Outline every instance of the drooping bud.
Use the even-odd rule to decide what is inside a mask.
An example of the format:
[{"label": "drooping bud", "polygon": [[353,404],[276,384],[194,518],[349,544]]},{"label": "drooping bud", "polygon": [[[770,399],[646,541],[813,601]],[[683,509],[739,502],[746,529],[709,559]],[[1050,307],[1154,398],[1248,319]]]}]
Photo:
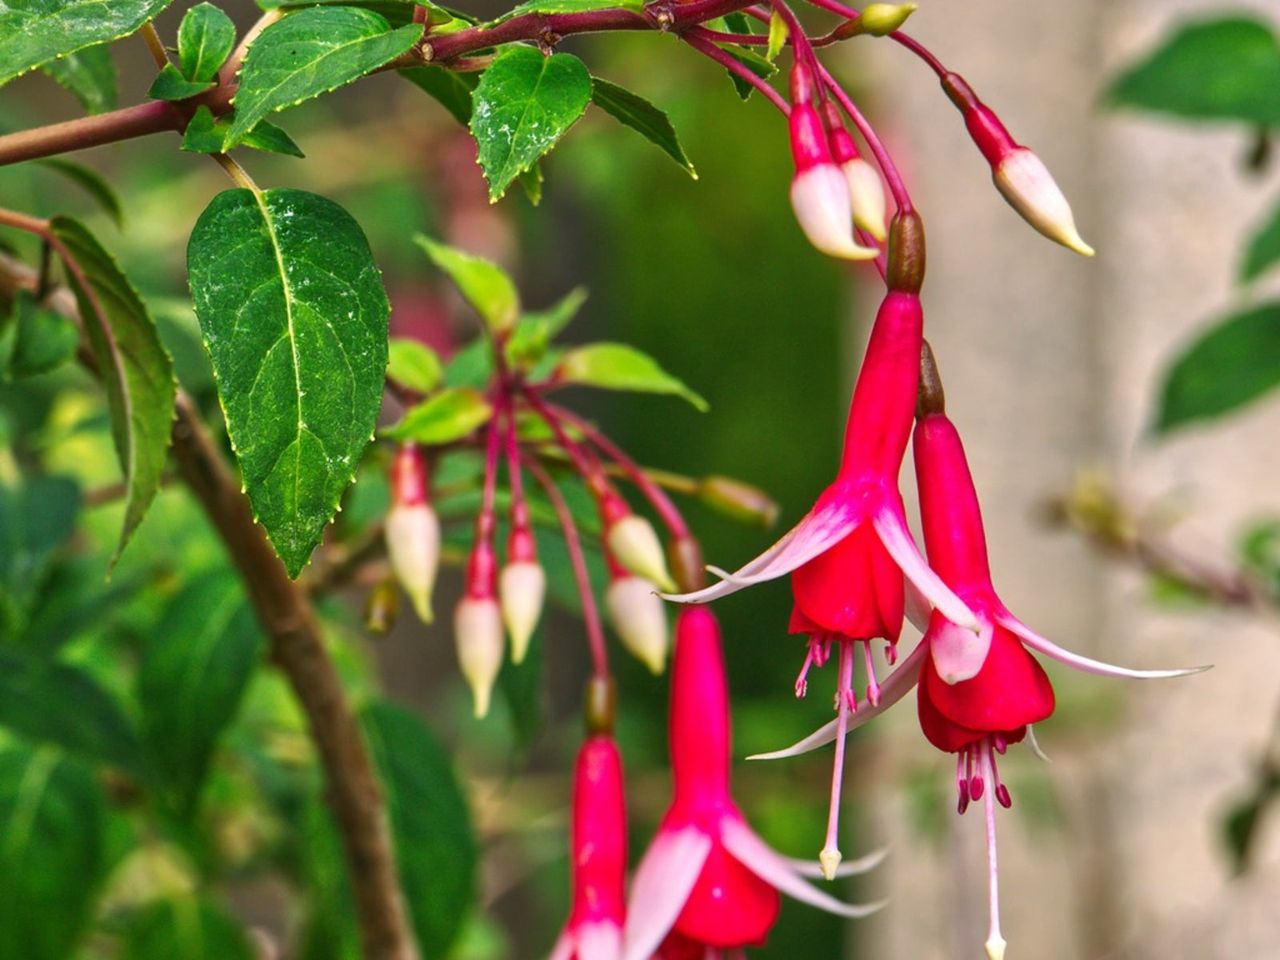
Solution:
[{"label": "drooping bud", "polygon": [[610,494],[602,504],[605,529],[605,546],[615,559],[627,570],[650,581],[666,591],[673,591],[675,586],[667,567],[662,545],[652,525],[644,518],[632,513],[619,498]]},{"label": "drooping bud", "polygon": [[499,581],[499,592],[502,617],[511,641],[511,658],[515,664],[523,663],[530,641],[540,617],[545,596],[546,580],[544,569],[535,561],[511,562],[502,570]]},{"label": "drooping bud", "polygon": [[392,504],[386,517],[385,538],[389,559],[395,576],[410,599],[420,619],[428,624],[433,620],[431,601],[440,555],[440,529],[438,519],[428,499],[429,481],[424,458],[420,448],[412,444],[404,444],[398,450],[390,470],[390,481]]},{"label": "drooping bud", "polygon": [[663,601],[654,591],[653,585],[640,577],[624,574],[613,579],[606,591],[605,604],[610,623],[625,648],[657,675],[663,673],[669,644],[667,624]]},{"label": "drooping bud", "polygon": [[895,292],[919,295],[924,280],[926,265],[926,245],[923,221],[916,210],[899,210],[891,221],[889,242],[887,250],[887,265],[885,278],[888,289]]},{"label": "drooping bud", "polygon": [[712,475],[702,479],[698,488],[698,497],[701,502],[735,519],[770,527],[776,522],[779,511],[778,504],[759,488],[728,477]]},{"label": "drooping bud", "polygon": [[380,636],[389,633],[396,622],[399,596],[394,578],[388,578],[382,580],[373,587],[366,600],[364,615],[365,627],[369,632]]},{"label": "drooping bud", "polygon": [[892,33],[901,28],[906,21],[918,8],[917,3],[872,3],[864,7],[858,20],[860,27],[859,33],[882,37]]},{"label": "drooping bud", "polygon": [[994,182],[1005,199],[1033,228],[1048,238],[1084,256],[1093,256],[1095,252],[1079,235],[1069,203],[1045,165],[1035,153],[1016,142],[994,112],[980,101],[968,83],[956,73],[947,73],[941,81],[944,91],[961,112],[971,137],[991,166]]},{"label": "drooping bud", "polygon": [[475,717],[482,718],[488,714],[492,690],[502,664],[504,643],[502,617],[497,601],[492,597],[477,597],[465,596],[456,607],[454,622],[455,638],[460,670],[470,686],[473,694]]},{"label": "drooping bud", "polygon": [[792,71],[791,81],[793,104],[789,119],[790,141],[796,172],[791,185],[790,198],[796,218],[809,241],[820,251],[839,258],[853,260],[874,259],[880,251],[858,244],[853,233],[853,211],[849,187],[844,174],[833,159],[822,120],[812,103],[813,78],[807,66],[799,63]]},{"label": "drooping bud", "polygon": [[844,175],[849,190],[853,219],[856,226],[883,243],[887,235],[885,222],[887,205],[884,189],[879,175],[873,166],[861,156],[852,137],[841,120],[835,104],[829,101],[825,105],[825,119],[832,156]]}]

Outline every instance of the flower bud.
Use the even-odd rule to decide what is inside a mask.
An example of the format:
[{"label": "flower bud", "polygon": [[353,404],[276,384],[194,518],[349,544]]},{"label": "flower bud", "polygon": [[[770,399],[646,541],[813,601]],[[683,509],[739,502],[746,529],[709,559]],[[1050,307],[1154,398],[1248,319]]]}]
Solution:
[{"label": "flower bud", "polygon": [[462,598],[456,609],[454,621],[455,639],[460,670],[472,689],[474,702],[474,714],[478,719],[488,714],[492,690],[502,664],[504,648],[502,619],[498,604],[492,597],[467,597]]},{"label": "flower bud", "polygon": [[651,583],[637,576],[624,575],[613,580],[606,591],[605,604],[611,625],[626,649],[657,675],[663,673],[668,647],[668,633],[663,601],[656,594]]},{"label": "flower bud", "polygon": [[853,214],[849,186],[843,173],[833,160],[821,118],[810,103],[797,102],[793,106],[789,120],[791,144],[796,173],[791,185],[790,198],[796,218],[809,241],[820,251],[839,258],[853,260],[875,259],[879,249],[861,246],[854,238],[852,220]]},{"label": "flower bud", "polygon": [[917,3],[871,3],[864,7],[858,20],[861,33],[876,36],[885,36],[901,28],[906,21],[918,8]]},{"label": "flower bud", "polygon": [[880,178],[874,167],[862,158],[851,136],[841,120],[835,104],[829,101],[825,104],[825,118],[828,140],[833,160],[840,168],[848,185],[853,219],[856,226],[882,243],[886,238],[886,198]]},{"label": "flower bud", "polygon": [[702,479],[698,488],[698,498],[701,502],[730,517],[745,522],[770,527],[776,522],[779,511],[778,504],[759,488],[731,478],[718,475],[711,475]]},{"label": "flower bud", "polygon": [[626,570],[655,584],[667,592],[676,589],[667,568],[661,543],[651,524],[642,517],[629,513],[607,526],[605,539],[607,549]]},{"label": "flower bud", "polygon": [[528,650],[530,640],[539,620],[545,596],[546,580],[543,568],[535,561],[521,561],[507,564],[500,574],[499,593],[502,617],[511,641],[511,658],[516,665],[522,663]]},{"label": "flower bud", "polygon": [[433,619],[431,600],[439,561],[441,544],[439,521],[427,498],[428,482],[426,467],[421,451],[415,446],[407,444],[400,448],[392,465],[390,479],[392,504],[385,521],[385,542],[393,572],[413,604],[420,619],[429,624]]},{"label": "flower bud", "polygon": [[1084,256],[1093,256],[1096,251],[1082,239],[1078,232],[1070,205],[1045,165],[1036,154],[1024,147],[1018,147],[1003,158],[993,170],[995,184],[1010,205],[1034,228],[1048,238]]}]

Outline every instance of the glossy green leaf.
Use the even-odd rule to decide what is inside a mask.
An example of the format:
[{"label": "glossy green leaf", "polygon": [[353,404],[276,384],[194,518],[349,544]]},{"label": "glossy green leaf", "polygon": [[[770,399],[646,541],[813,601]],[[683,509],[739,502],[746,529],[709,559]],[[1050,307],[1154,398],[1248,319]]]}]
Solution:
[{"label": "glossy green leaf", "polygon": [[[225,152],[231,121],[225,117],[215,118],[207,106],[200,105],[187,125],[181,147],[184,151],[209,154]],[[264,119],[241,141],[240,146],[302,158],[305,154],[285,131]]]},{"label": "glossy green leaf", "polygon": [[403,338],[392,338],[389,342],[389,358],[386,377],[400,386],[418,393],[426,394],[440,384],[443,372],[441,363],[435,351],[421,342]]},{"label": "glossy green leaf", "polygon": [[383,434],[394,439],[414,441],[426,445],[435,445],[453,442],[467,436],[489,421],[493,413],[492,405],[475,389],[464,387],[449,387],[408,410],[401,421],[385,430]]},{"label": "glossy green leaf", "polygon": [[541,359],[554,339],[577,313],[587,298],[587,290],[578,286],[547,310],[526,312],[520,318],[507,343],[507,356],[510,362],[518,366],[528,366]]},{"label": "glossy green leaf", "polygon": [[0,84],[47,62],[80,50],[129,35],[167,6],[171,0],[111,0],[110,4],[98,0],[6,0],[0,7]]},{"label": "glossy green leaf", "polygon": [[475,91],[470,129],[478,144],[479,162],[489,183],[490,201],[499,199],[513,181],[553,147],[560,137],[580,118],[592,96],[591,76],[582,61],[569,54],[557,54],[547,57],[531,46],[514,45],[501,52],[484,74]]},{"label": "glossy green leaf", "polygon": [[73,181],[92,197],[106,214],[111,218],[117,227],[124,227],[124,210],[119,197],[112,186],[99,174],[92,169],[79,163],[60,157],[51,157],[38,160],[39,165],[56,172]]},{"label": "glossy green leaf", "polygon": [[385,380],[389,303],[366,239],[358,224],[338,204],[317,195],[295,190],[252,191],[240,188],[217,195],[195,224],[188,247],[188,272],[195,308],[218,381],[218,392],[254,515],[262,523],[292,577],[301,572],[355,473],[361,453],[373,434]]},{"label": "glossy green leaf", "polygon": [[696,180],[697,175],[694,167],[687,156],[666,113],[642,97],[627,89],[597,77],[592,77],[593,88],[592,101],[599,107],[620,122],[636,131],[660,148]]},{"label": "glossy green leaf", "polygon": [[221,10],[209,2],[203,2],[188,10],[180,24],[178,34],[178,52],[182,75],[191,81],[200,82],[215,80],[219,69],[233,50],[236,40],[236,31],[233,21]]},{"label": "glossy green leaf", "polygon": [[1225,319],[1194,343],[1176,359],[1166,375],[1154,430],[1162,433],[1198,420],[1213,418],[1234,410],[1280,386],[1280,301],[1259,306]]},{"label": "glossy green leaf", "polygon": [[322,6],[303,9],[271,25],[251,44],[240,73],[239,88],[234,100],[235,111],[227,145],[236,146],[267,114],[293,106],[342,86],[365,75],[408,51],[424,32],[421,24],[410,24],[392,31],[386,19],[374,12],[354,7]]},{"label": "glossy green leaf", "polygon": [[156,77],[148,91],[148,97],[158,100],[173,101],[184,100],[198,95],[216,86],[216,81],[193,82],[185,78],[174,64],[166,64]]},{"label": "glossy green leaf", "polygon": [[1250,282],[1256,279],[1275,266],[1280,263],[1280,205],[1277,205],[1263,223],[1250,237],[1241,266],[1240,274],[1242,282]]},{"label": "glossy green leaf", "polygon": [[514,7],[495,22],[501,22],[516,16],[533,13],[553,14],[562,13],[578,13],[609,9],[619,9],[641,11],[644,5],[644,0],[527,0]]},{"label": "glossy green leaf", "polygon": [[243,929],[221,908],[210,902],[190,896],[172,897],[152,904],[131,923],[126,932],[119,960],[238,960],[255,960],[258,956]]},{"label": "glossy green leaf", "polygon": [[51,220],[51,229],[78,268],[66,270],[68,282],[76,296],[82,320],[108,398],[114,442],[124,474],[127,490],[123,530],[112,562],[123,550],[159,489],[167,457],[176,391],[171,359],[159,339],[153,319],[137,293],[111,257],[81,224],[61,215]]},{"label": "glossy green leaf", "polygon": [[472,255],[418,234],[413,238],[437,266],[448,275],[463,296],[476,310],[492,330],[499,331],[509,329],[516,321],[520,308],[519,296],[514,284],[506,272],[489,260]]},{"label": "glossy green leaf", "polygon": [[47,62],[39,68],[57,82],[76,96],[88,113],[95,114],[114,109],[118,102],[118,78],[108,45],[98,44]]},{"label": "glossy green leaf", "polygon": [[1105,95],[1108,104],[1154,111],[1195,119],[1234,120],[1265,126],[1280,126],[1280,100],[1275,91],[1280,88],[1280,44],[1271,25],[1264,20],[1239,15],[1186,23],[1144,59],[1125,70],[1112,84]]},{"label": "glossy green leaf", "polygon": [[180,810],[193,811],[212,755],[222,733],[235,714],[258,658],[263,639],[239,581],[228,574],[198,577],[169,601],[166,611],[142,651],[138,676],[139,699],[142,706],[142,731],[159,769],[171,786]]},{"label": "glossy green leaf", "polygon": [[104,843],[105,799],[89,771],[50,748],[34,748],[18,743],[0,747],[0,878],[0,956],[28,960],[65,960],[73,954],[92,917],[94,897],[105,869]]},{"label": "glossy green leaf", "polygon": [[79,341],[79,331],[73,322],[63,315],[40,306],[29,292],[22,290],[15,295],[10,318],[0,331],[0,381],[20,379],[46,373],[73,359]]},{"label": "glossy green leaf", "polygon": [[709,409],[706,401],[682,382],[662,369],[652,357],[628,345],[615,343],[595,343],[576,348],[565,355],[557,368],[555,378],[557,382],[617,390],[675,395],[683,398],[701,412]]},{"label": "glossy green leaf", "polygon": [[472,96],[482,74],[474,72],[461,72],[433,66],[400,70],[400,75],[437,100],[462,125],[468,125],[472,114]]}]

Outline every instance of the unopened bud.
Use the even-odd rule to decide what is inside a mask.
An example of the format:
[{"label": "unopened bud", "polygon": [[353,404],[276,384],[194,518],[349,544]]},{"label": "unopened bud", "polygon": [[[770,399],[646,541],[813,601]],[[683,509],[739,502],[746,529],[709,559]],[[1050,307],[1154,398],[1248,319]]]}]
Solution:
[{"label": "unopened bud", "polygon": [[379,635],[385,635],[393,628],[397,614],[399,597],[394,579],[389,578],[381,581],[373,587],[367,598],[364,613],[365,628],[370,632]]},{"label": "unopened bud", "polygon": [[790,198],[796,218],[809,241],[820,251],[842,259],[863,260],[875,258],[880,251],[857,244],[853,234],[851,200],[847,181],[833,160],[823,123],[816,109],[809,103],[796,101],[789,118],[790,140],[796,173],[791,185]]},{"label": "unopened bud", "polygon": [[880,178],[873,167],[862,158],[851,135],[845,127],[834,103],[829,100],[824,106],[824,116],[831,156],[844,175],[848,188],[854,224],[882,243],[886,237],[885,215],[886,211],[886,199]]},{"label": "unopened bud", "polygon": [[702,479],[698,489],[699,501],[735,519],[768,527],[776,522],[779,511],[778,504],[759,488],[732,478],[712,474]]},{"label": "unopened bud", "polygon": [[1034,228],[1044,236],[1084,256],[1093,256],[1096,251],[1082,239],[1078,231],[1070,205],[1045,165],[1035,153],[1024,147],[1018,147],[1003,158],[993,170],[995,184],[1010,205]]},{"label": "unopened bud", "polygon": [[540,618],[545,595],[546,581],[544,570],[537,562],[521,561],[508,564],[501,572],[499,580],[499,593],[502,616],[511,642],[511,659],[516,664],[522,663],[528,650],[530,640]]},{"label": "unopened bud", "polygon": [[390,480],[392,504],[385,521],[385,541],[393,572],[413,604],[420,619],[429,624],[433,618],[431,602],[440,556],[441,540],[438,519],[428,500],[428,477],[424,458],[419,447],[407,443],[399,449],[391,467]]},{"label": "unopened bud", "polygon": [[652,525],[644,518],[634,514],[628,514],[609,526],[606,533],[606,546],[614,558],[629,572],[645,578],[666,591],[674,591],[675,585],[667,568],[661,543]]},{"label": "unopened bud", "polygon": [[475,716],[480,719],[488,714],[492,691],[502,664],[504,643],[502,619],[498,604],[492,597],[464,597],[456,608],[454,622],[456,646],[460,670],[470,686],[473,694]]},{"label": "unopened bud", "polygon": [[652,584],[637,576],[623,576],[612,581],[606,591],[605,604],[611,625],[619,637],[625,649],[642,662],[656,675],[664,671],[668,647],[668,631],[663,601],[655,594]]},{"label": "unopened bud", "polygon": [[885,36],[901,28],[906,21],[918,8],[917,3],[872,3],[864,7],[857,22],[860,26],[859,32],[874,36]]},{"label": "unopened bud", "polygon": [[887,255],[886,284],[889,289],[897,292],[918,294],[922,287],[926,266],[926,247],[923,221],[915,210],[899,210],[891,222]]}]

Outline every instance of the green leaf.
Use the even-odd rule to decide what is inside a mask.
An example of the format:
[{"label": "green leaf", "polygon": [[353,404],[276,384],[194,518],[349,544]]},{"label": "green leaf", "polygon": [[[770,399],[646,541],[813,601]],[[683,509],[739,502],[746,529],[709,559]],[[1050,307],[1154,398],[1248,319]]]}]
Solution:
[{"label": "green leaf", "polygon": [[208,2],[203,2],[189,9],[182,19],[178,33],[178,51],[182,75],[192,82],[216,81],[218,71],[232,51],[236,41],[236,28],[230,18],[220,9]]},{"label": "green leaf", "polygon": [[[767,80],[777,72],[777,66],[753,51],[743,47],[721,45],[721,49],[747,68],[758,77]],[[753,85],[730,72],[728,74],[742,100],[746,101],[756,89]]]},{"label": "green leaf", "polygon": [[1252,235],[1248,243],[1240,271],[1241,282],[1253,281],[1280,262],[1280,205],[1277,205],[1268,218]]},{"label": "green leaf", "polygon": [[644,5],[644,0],[526,0],[510,10],[493,23],[498,23],[521,15],[533,13],[555,14],[560,13],[578,13],[609,9],[619,9],[641,11]]},{"label": "green leaf", "polygon": [[494,361],[493,352],[486,337],[478,337],[456,352],[446,365],[444,371],[444,384],[449,387],[468,387],[480,390],[486,388],[494,373]]},{"label": "green leaf", "polygon": [[771,62],[775,60],[787,42],[789,35],[789,29],[785,20],[775,9],[769,20],[768,39],[766,54],[766,59]]},{"label": "green leaf", "polygon": [[544,311],[527,312],[520,318],[507,343],[507,357],[512,364],[518,366],[528,366],[538,362],[545,354],[552,341],[574,317],[587,298],[587,291],[580,286],[572,290],[556,304]]},{"label": "green leaf", "polygon": [[508,274],[492,262],[438,242],[419,233],[413,238],[436,265],[448,275],[463,296],[476,310],[493,331],[507,330],[516,322],[520,308],[519,296],[514,284]]},{"label": "green leaf", "polygon": [[118,960],[254,960],[258,956],[241,927],[221,908],[208,901],[189,896],[178,896],[152,904],[128,928]]},{"label": "green leaf", "polygon": [[592,77],[593,88],[592,101],[611,116],[639,133],[662,150],[697,180],[697,173],[687,156],[669,119],[667,114],[642,97],[627,89],[597,77]]},{"label": "green leaf", "polygon": [[[184,151],[209,154],[225,152],[231,121],[226,117],[215,118],[207,106],[200,105],[188,124],[180,147]],[[264,119],[241,142],[241,146],[302,158],[304,153],[286,132]]]},{"label": "green leaf", "polygon": [[262,638],[239,581],[229,575],[200,576],[171,599],[157,629],[153,631],[142,653],[138,676],[143,732],[157,764],[174,790],[179,808],[185,813],[193,812],[216,743],[236,712],[259,655]]},{"label": "green leaf", "polygon": [[385,790],[402,885],[422,953],[426,957],[445,957],[474,901],[477,853],[465,797],[442,746],[417,715],[386,701],[371,703],[362,713],[362,724]]},{"label": "green leaf", "polygon": [[530,646],[522,663],[517,665],[508,659],[502,666],[497,685],[500,693],[508,706],[512,737],[521,751],[527,751],[536,739],[544,726],[546,713],[544,635],[540,628],[531,639]]},{"label": "green leaf", "polygon": [[595,343],[576,348],[564,356],[556,370],[555,382],[618,390],[676,395],[686,400],[699,410],[705,412],[708,408],[706,401],[682,382],[664,371],[653,358],[628,345],[616,343]]},{"label": "green leaf", "polygon": [[392,338],[389,342],[389,358],[387,370],[387,378],[405,388],[425,395],[439,385],[443,371],[438,355],[429,347],[418,341],[402,338]]},{"label": "green leaf", "polygon": [[398,71],[400,75],[437,100],[462,125],[468,125],[472,114],[472,94],[479,82],[481,74],[474,72],[459,72],[440,67],[429,66]]},{"label": "green leaf", "polygon": [[119,557],[159,489],[167,455],[173,418],[176,387],[171,359],[159,339],[154,322],[137,293],[111,257],[81,224],[61,215],[50,222],[51,229],[78,268],[67,270],[68,282],[76,296],[83,325],[108,396],[114,442],[125,477],[127,492],[123,530],[111,563]]},{"label": "green leaf", "polygon": [[543,192],[544,177],[540,163],[535,162],[532,166],[520,173],[517,179],[529,202],[535,207],[541,203]]},{"label": "green leaf", "polygon": [[15,294],[10,322],[11,327],[0,340],[11,340],[7,350],[0,348],[0,380],[17,379],[43,374],[55,369],[73,358],[79,342],[79,331],[73,322],[61,314],[40,306],[29,292],[22,290]]},{"label": "green leaf", "polygon": [[120,200],[114,189],[100,174],[88,167],[61,157],[49,157],[37,161],[40,165],[57,172],[76,183],[90,195],[113,221],[117,227],[124,228],[124,211]]},{"label": "green leaf", "polygon": [[239,88],[234,100],[235,110],[227,147],[237,145],[267,114],[290,107],[356,80],[408,51],[422,35],[423,25],[413,23],[392,31],[386,19],[374,12],[353,7],[326,6],[305,8],[269,26],[251,45],[240,73]]},{"label": "green leaf", "polygon": [[449,387],[408,410],[399,422],[383,431],[386,436],[398,440],[407,440],[429,445],[446,444],[467,436],[489,421],[493,413],[492,405],[476,390],[465,387]]},{"label": "green leaf", "polygon": [[148,97],[156,100],[175,101],[184,100],[209,90],[216,85],[216,81],[194,82],[186,79],[173,64],[166,64],[156,77],[148,91]]},{"label": "green leaf", "polygon": [[188,245],[188,271],[195,309],[218,382],[218,391],[254,515],[262,523],[292,577],[302,570],[354,475],[363,449],[372,436],[380,406],[387,359],[388,300],[366,239],[358,224],[340,206],[318,195],[294,190],[251,191],[239,188],[218,194],[199,218]]},{"label": "green leaf", "polygon": [[1280,385],[1280,302],[1274,302],[1228,317],[1195,342],[1176,359],[1166,375],[1154,430],[1162,434],[1196,420],[1213,418],[1236,409]]},{"label": "green leaf", "polygon": [[495,201],[504,194],[511,183],[553,147],[560,137],[580,118],[592,96],[591,76],[582,61],[567,53],[546,57],[533,47],[516,45],[502,51],[485,72],[475,91],[470,129],[478,145],[479,162],[488,181],[490,200]]},{"label": "green leaf", "polygon": [[80,490],[70,478],[57,476],[35,476],[27,478],[14,487],[0,482],[0,622],[8,620],[20,628],[25,626],[26,612],[36,600],[47,575],[54,552],[70,538],[74,530],[80,507]]},{"label": "green leaf", "polygon": [[1184,24],[1156,50],[1117,77],[1105,95],[1107,104],[1161,112],[1194,119],[1238,120],[1263,126],[1280,126],[1280,43],[1266,21],[1249,17],[1231,16]]},{"label": "green leaf", "polygon": [[0,7],[0,84],[47,62],[80,50],[129,35],[167,6],[171,0],[112,0],[108,4],[98,0],[6,0]]},{"label": "green leaf", "polygon": [[110,764],[140,777],[145,776],[146,768],[136,734],[119,703],[84,671],[55,661],[9,649],[0,649],[0,724],[34,742],[53,744],[93,762]]},{"label": "green leaf", "polygon": [[100,789],[86,769],[50,749],[11,744],[0,749],[0,877],[0,956],[33,960],[65,960],[72,955],[93,914],[93,899],[105,869],[104,842],[105,801]]},{"label": "green leaf", "polygon": [[42,64],[40,69],[62,86],[72,92],[90,115],[114,109],[118,101],[118,85],[116,69],[107,45],[99,44]]}]

